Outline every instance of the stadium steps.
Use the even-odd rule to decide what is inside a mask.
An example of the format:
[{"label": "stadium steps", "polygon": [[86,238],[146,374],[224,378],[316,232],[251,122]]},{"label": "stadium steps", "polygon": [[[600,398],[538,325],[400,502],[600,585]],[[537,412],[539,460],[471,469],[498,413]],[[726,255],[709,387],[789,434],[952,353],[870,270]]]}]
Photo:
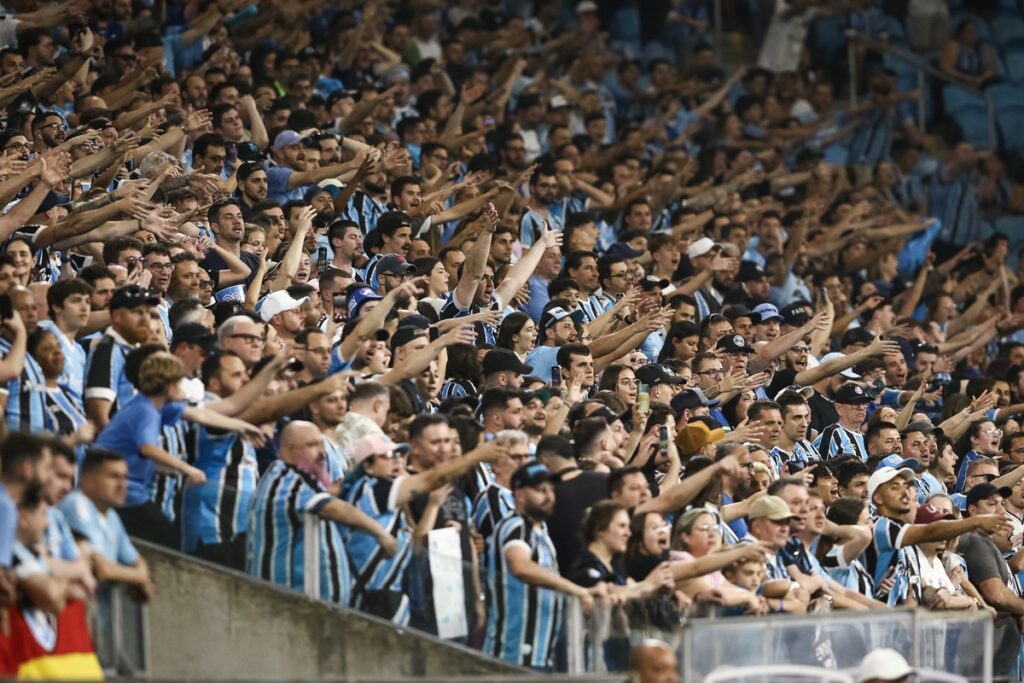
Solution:
[{"label": "stadium steps", "polygon": [[271,679],[284,680],[362,679],[385,680],[470,677],[479,680],[536,678],[532,673],[488,657],[476,651],[351,610],[312,600],[301,594],[138,540],[134,541],[148,563],[157,591],[146,612],[148,651],[147,679],[177,680]]}]

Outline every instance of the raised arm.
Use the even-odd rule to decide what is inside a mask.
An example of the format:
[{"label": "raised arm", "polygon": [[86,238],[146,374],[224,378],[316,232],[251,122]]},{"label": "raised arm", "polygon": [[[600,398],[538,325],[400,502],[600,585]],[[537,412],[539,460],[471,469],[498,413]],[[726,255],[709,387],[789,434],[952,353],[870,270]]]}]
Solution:
[{"label": "raised arm", "polygon": [[533,274],[543,255],[546,250],[553,247],[560,247],[562,243],[562,233],[545,226],[538,240],[516,264],[511,267],[505,278],[497,288],[496,295],[502,305],[506,305],[527,282]]}]

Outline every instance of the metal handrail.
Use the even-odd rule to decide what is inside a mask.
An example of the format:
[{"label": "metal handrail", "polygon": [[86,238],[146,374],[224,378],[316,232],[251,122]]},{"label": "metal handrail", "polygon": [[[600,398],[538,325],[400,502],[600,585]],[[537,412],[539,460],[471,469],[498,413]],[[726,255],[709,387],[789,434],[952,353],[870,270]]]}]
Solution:
[{"label": "metal handrail", "polygon": [[[994,147],[996,143],[996,131],[994,102],[984,91],[929,64],[917,55],[902,48],[884,42],[860,33],[853,29],[848,29],[845,33],[848,39],[850,80],[850,104],[855,105],[857,101],[857,65],[854,53],[854,41],[859,42],[877,53],[887,54],[907,63],[917,71],[918,79],[918,89],[923,92],[925,84],[924,79],[925,74],[966,91],[984,102],[986,111],[989,144]],[[925,112],[924,97],[918,100],[918,126],[922,131],[925,126]]]}]

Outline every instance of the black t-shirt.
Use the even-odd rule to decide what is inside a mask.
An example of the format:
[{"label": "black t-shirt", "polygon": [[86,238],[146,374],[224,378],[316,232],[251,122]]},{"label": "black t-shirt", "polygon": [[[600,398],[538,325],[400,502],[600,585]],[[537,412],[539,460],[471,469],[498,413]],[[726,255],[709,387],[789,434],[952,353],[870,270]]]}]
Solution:
[{"label": "black t-shirt", "polygon": [[775,372],[770,383],[766,388],[766,393],[769,399],[773,400],[778,393],[784,389],[795,384],[795,379],[798,373],[794,370],[790,369],[782,369]]},{"label": "black t-shirt", "polygon": [[594,504],[608,497],[607,482],[607,474],[595,472],[583,472],[571,479],[557,482],[555,486],[555,507],[551,518],[547,522],[549,533],[556,550],[560,572],[565,575],[570,571],[584,550],[583,544],[579,537],[579,527],[586,510]]},{"label": "black t-shirt", "polygon": [[641,554],[627,555],[625,562],[625,567],[629,577],[636,581],[642,581],[661,563],[669,559],[669,551],[665,550],[660,555],[651,555]]},{"label": "black t-shirt", "polygon": [[[220,255],[211,250],[199,264],[202,269],[212,274],[229,269],[228,265]],[[241,251],[239,257],[250,269],[250,274],[242,283],[246,289],[252,283],[258,268],[260,262],[257,256],[249,252]],[[219,287],[219,283],[215,286]]]},{"label": "black t-shirt", "polygon": [[826,427],[839,421],[839,416],[831,400],[816,391],[808,401],[811,412],[811,429],[820,434]]},{"label": "black t-shirt", "polygon": [[573,582],[586,588],[590,588],[600,583],[609,583],[622,586],[627,584],[626,573],[621,556],[614,558],[610,568],[600,559],[589,550],[584,550],[582,554],[569,572],[567,577]]}]

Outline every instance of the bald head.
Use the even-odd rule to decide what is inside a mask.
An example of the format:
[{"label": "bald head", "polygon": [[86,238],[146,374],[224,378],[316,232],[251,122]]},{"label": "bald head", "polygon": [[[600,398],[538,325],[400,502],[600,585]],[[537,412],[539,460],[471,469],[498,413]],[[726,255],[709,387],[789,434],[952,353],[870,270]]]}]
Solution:
[{"label": "bald head", "polygon": [[13,286],[8,292],[11,302],[12,307],[20,316],[28,334],[34,332],[38,325],[39,317],[37,303],[35,297],[30,289],[22,286]]},{"label": "bald head", "polygon": [[281,432],[280,443],[280,456],[283,461],[307,471],[313,471],[319,466],[325,454],[321,432],[312,422],[297,420],[288,423]]},{"label": "bald head", "polygon": [[647,639],[632,649],[630,653],[629,665],[633,683],[679,683],[678,661],[674,650],[666,643],[659,640]]}]

